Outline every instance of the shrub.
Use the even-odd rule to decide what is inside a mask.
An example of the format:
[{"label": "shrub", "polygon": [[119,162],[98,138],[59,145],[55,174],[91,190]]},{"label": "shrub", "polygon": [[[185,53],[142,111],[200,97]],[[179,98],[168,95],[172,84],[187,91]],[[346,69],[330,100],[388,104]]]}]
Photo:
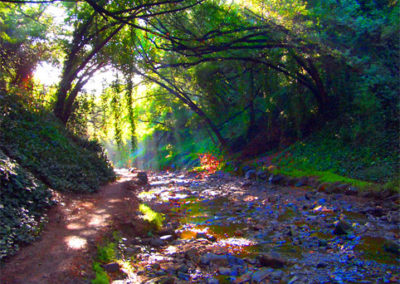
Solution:
[{"label": "shrub", "polygon": [[0,148],[8,155],[20,163],[23,167],[28,169],[39,179],[52,188],[61,191],[88,192],[96,191],[100,185],[114,179],[115,177],[111,164],[107,161],[106,155],[98,142],[76,137],[66,131],[64,127],[57,122],[50,114],[42,115],[35,114],[25,110],[18,104],[14,103],[9,109],[9,113],[0,120],[0,129],[2,133],[0,137]]},{"label": "shrub", "polygon": [[45,208],[49,207],[52,203],[50,190],[30,173],[23,169],[16,161],[9,158],[0,150],[0,248],[0,259],[17,251],[20,244],[28,243],[34,240],[38,235],[45,219],[42,215]]}]

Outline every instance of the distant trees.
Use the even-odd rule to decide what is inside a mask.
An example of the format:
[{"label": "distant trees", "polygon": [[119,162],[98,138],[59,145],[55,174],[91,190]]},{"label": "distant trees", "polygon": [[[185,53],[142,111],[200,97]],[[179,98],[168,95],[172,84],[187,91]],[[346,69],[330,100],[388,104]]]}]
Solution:
[{"label": "distant trees", "polygon": [[[213,123],[208,125],[220,141],[230,140],[230,146],[241,145],[241,149],[260,132],[265,132],[261,138],[267,148],[270,140],[272,146],[302,137],[331,120],[351,126],[340,134],[343,138],[347,136],[352,141],[365,141],[389,131],[397,131],[392,127],[399,122],[398,102],[399,82],[395,76],[399,69],[399,41],[398,2],[350,1],[286,1],[269,3],[253,1],[253,6],[242,7],[209,1],[176,15],[167,14],[148,22],[148,27],[165,37],[148,39],[160,53],[155,52],[143,57],[147,63],[147,74],[154,74],[162,84],[179,87],[202,112]],[[241,117],[240,130],[230,133],[217,125],[223,123],[229,128],[227,121],[237,113]],[[189,87],[185,78],[191,78]]]}]

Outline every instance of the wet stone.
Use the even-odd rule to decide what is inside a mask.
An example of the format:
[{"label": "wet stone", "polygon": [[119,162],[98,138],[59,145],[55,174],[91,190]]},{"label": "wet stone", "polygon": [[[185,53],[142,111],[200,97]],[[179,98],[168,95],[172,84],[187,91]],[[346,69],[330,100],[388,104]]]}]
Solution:
[{"label": "wet stone", "polygon": [[219,266],[218,271],[220,275],[224,275],[228,276],[231,275],[232,271],[230,268],[226,267],[220,267]]},{"label": "wet stone", "polygon": [[197,239],[202,238],[207,239],[207,234],[205,233],[198,232],[196,235],[196,237]]},{"label": "wet stone", "polygon": [[118,272],[120,269],[120,265],[118,263],[114,262],[115,263],[109,263],[102,266],[105,271],[113,273],[114,272]]},{"label": "wet stone", "polygon": [[164,241],[162,239],[158,238],[151,238],[149,242],[150,246],[157,247],[163,246],[164,245]]},{"label": "wet stone", "polygon": [[218,280],[214,278],[209,278],[211,279],[207,279],[207,284],[219,284],[220,283],[219,280]]},{"label": "wet stone", "polygon": [[252,277],[252,273],[249,272],[249,273],[244,274],[237,278],[236,279],[234,282],[236,284],[246,284],[250,283]]},{"label": "wet stone", "polygon": [[261,283],[270,277],[270,275],[272,271],[269,269],[262,269],[260,270],[255,272],[252,276],[252,281],[256,283]]},{"label": "wet stone", "polygon": [[400,256],[400,245],[396,244],[398,243],[391,242],[387,242],[383,245],[383,249],[388,252],[392,253],[398,256]]},{"label": "wet stone", "polygon": [[229,264],[232,265],[244,265],[245,263],[246,262],[242,259],[231,255],[228,255],[227,258]]},{"label": "wet stone", "polygon": [[138,182],[139,180],[138,184],[142,185],[146,185],[148,182],[148,178],[146,172],[140,172],[137,174]]},{"label": "wet stone", "polygon": [[177,274],[179,279],[187,281],[191,280],[190,279],[190,275],[186,273],[181,272],[177,272],[179,273]]},{"label": "wet stone", "polygon": [[250,170],[246,172],[245,175],[245,179],[249,180],[252,179],[256,179],[257,177],[257,172],[254,170]]},{"label": "wet stone", "polygon": [[258,256],[259,263],[263,266],[265,266],[275,268],[280,268],[284,267],[287,263],[286,261],[282,259],[278,256],[274,256],[266,254],[261,254],[263,255]]},{"label": "wet stone", "polygon": [[280,175],[271,175],[269,178],[269,183],[273,184],[277,184],[281,182],[282,180],[283,182],[284,177]]},{"label": "wet stone", "polygon": [[[181,185],[188,183],[197,190],[188,197],[171,201],[165,207],[177,209],[170,217],[168,211],[163,212],[167,215],[165,227],[175,222],[174,229],[190,231],[197,237],[183,240],[178,238],[173,231],[158,233],[158,236],[173,235],[173,240],[168,244],[175,244],[175,247],[144,246],[143,253],[136,257],[145,265],[155,262],[149,259],[156,253],[168,255],[168,262],[160,262],[162,269],[154,269],[147,271],[147,280],[151,272],[154,277],[160,272],[175,276],[176,283],[260,283],[319,283],[359,283],[363,281],[370,283],[385,283],[392,279],[398,279],[397,266],[389,265],[374,257],[374,252],[369,252],[370,248],[378,251],[383,261],[391,260],[398,256],[398,246],[391,248],[384,242],[371,245],[364,241],[366,235],[374,237],[384,233],[384,238],[397,244],[398,230],[394,222],[398,217],[397,208],[383,202],[371,201],[367,204],[358,202],[354,197],[343,194],[329,195],[304,189],[279,187],[272,185],[270,190],[261,190],[255,186],[257,181],[232,177],[232,181],[236,181],[234,186],[218,179],[191,181],[177,180],[173,187],[167,187],[161,190],[166,194],[171,193],[177,195],[185,191]],[[226,227],[232,228],[223,238],[244,238],[256,242],[256,246],[245,247],[235,251],[236,245],[230,246],[231,239],[226,240],[228,245],[219,245],[210,242],[210,232],[221,237],[225,232],[219,232]],[[253,187],[245,188],[241,185],[246,181],[251,182]],[[159,237],[150,237],[143,243],[148,244]],[[370,210],[365,217],[360,216],[364,208]],[[323,209],[317,212],[312,211],[317,206]],[[198,229],[208,232],[195,234]],[[269,252],[254,259],[261,252]],[[160,238],[167,245],[167,239]],[[241,194],[235,195],[236,188]],[[238,252],[240,257],[234,256]],[[278,183],[284,184],[286,180]]]},{"label": "wet stone", "polygon": [[272,272],[271,276],[273,277],[271,278],[277,279],[281,279],[283,275],[283,271],[281,270],[274,270],[276,271]]},{"label": "wet stone", "polygon": [[347,234],[351,227],[349,224],[342,220],[339,220],[335,225],[335,227],[333,231],[333,234],[338,235],[343,235]]},{"label": "wet stone", "polygon": [[302,177],[304,178],[300,178],[295,184],[296,187],[300,187],[304,186],[308,184],[308,178],[306,177]]},{"label": "wet stone", "polygon": [[226,256],[224,255],[217,255],[213,253],[207,253],[201,257],[200,261],[202,264],[206,264],[215,263],[221,265],[228,264],[228,260]]},{"label": "wet stone", "polygon": [[348,187],[347,187],[344,192],[347,195],[357,195],[358,193],[358,189],[352,186]]},{"label": "wet stone", "polygon": [[171,235],[163,235],[165,236],[161,236],[160,239],[163,241],[167,241],[168,242],[173,240],[173,236]]}]

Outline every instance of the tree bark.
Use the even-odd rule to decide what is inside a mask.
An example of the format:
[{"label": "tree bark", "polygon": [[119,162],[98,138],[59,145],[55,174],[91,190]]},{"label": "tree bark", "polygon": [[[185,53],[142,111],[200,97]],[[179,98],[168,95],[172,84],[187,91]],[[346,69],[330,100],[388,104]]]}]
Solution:
[{"label": "tree bark", "polygon": [[[71,90],[73,83],[77,78],[79,73],[86,68],[89,63],[100,51],[122,28],[125,24],[121,24],[102,41],[96,45],[90,53],[81,61],[79,52],[86,45],[79,41],[74,39],[74,45],[69,54],[67,61],[65,61],[63,75],[58,89],[56,95],[57,101],[54,110],[55,115],[65,126],[71,114],[71,108],[70,108],[79,92],[85,84],[90,78],[83,79],[82,82],[79,81],[75,84],[79,87]],[[89,71],[90,77],[95,72]],[[80,31],[75,34],[77,36],[81,35]],[[81,29],[87,30],[88,26]],[[94,71],[98,70],[96,67]],[[99,63],[100,66],[103,63]]]}]

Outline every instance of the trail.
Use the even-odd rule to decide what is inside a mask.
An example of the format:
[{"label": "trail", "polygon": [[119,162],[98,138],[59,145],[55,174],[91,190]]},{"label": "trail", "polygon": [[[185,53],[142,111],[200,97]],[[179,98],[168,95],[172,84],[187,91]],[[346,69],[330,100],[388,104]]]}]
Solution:
[{"label": "trail", "polygon": [[91,258],[96,250],[95,243],[117,223],[131,218],[137,207],[137,200],[133,192],[125,189],[125,182],[134,176],[125,170],[117,173],[122,177],[117,181],[103,187],[95,194],[85,195],[71,194],[61,196],[60,203],[48,212],[49,221],[40,239],[32,244],[24,247],[14,256],[8,259],[0,269],[0,283],[4,284],[25,283],[23,284],[46,283],[88,283],[92,273]]}]

